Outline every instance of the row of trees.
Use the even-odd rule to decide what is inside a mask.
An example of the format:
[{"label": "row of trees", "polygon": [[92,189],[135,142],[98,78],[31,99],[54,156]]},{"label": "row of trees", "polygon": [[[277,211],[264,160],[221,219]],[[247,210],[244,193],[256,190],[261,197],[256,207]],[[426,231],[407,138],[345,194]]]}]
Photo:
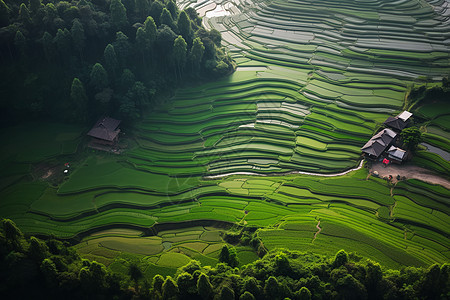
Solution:
[{"label": "row of trees", "polygon": [[146,110],[155,105],[151,100],[156,93],[167,91],[183,83],[222,76],[234,70],[233,62],[221,46],[221,33],[215,30],[207,31],[201,26],[201,20],[193,8],[180,11],[173,0],[110,0],[53,1],[46,3],[41,0],[30,0],[26,3],[9,0],[0,0],[0,38],[1,84],[0,107],[6,117],[13,114],[17,117],[26,113],[36,116],[43,115],[66,120],[81,121],[94,118],[103,113],[130,120],[140,116]]},{"label": "row of trees", "polygon": [[194,260],[182,267],[172,276],[165,277],[158,275],[147,279],[138,265],[134,264],[129,265],[127,274],[111,272],[100,263],[83,259],[68,245],[55,239],[41,240],[35,237],[25,237],[18,227],[10,220],[3,220],[0,232],[0,296],[4,299],[28,299],[44,297],[50,299],[206,299],[248,300],[257,299],[406,299],[444,299],[450,294],[450,264],[440,265],[435,264],[426,269],[411,267],[405,267],[400,270],[383,270],[379,264],[369,260],[363,261],[358,257],[341,250],[332,258],[286,250],[271,251],[261,259],[238,269],[235,249],[225,245],[219,256],[220,261],[215,267],[205,266]]},{"label": "row of trees", "polygon": [[427,83],[415,86],[412,87],[410,92],[408,96],[408,103],[410,108],[419,106],[423,104],[439,102],[448,102],[450,98],[450,81],[448,77],[443,77],[440,84],[434,84],[430,87],[427,86]]}]

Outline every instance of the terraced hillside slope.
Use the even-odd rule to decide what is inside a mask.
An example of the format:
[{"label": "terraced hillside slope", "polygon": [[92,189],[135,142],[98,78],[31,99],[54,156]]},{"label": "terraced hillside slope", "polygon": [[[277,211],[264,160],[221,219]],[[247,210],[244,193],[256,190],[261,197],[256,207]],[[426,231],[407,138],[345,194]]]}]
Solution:
[{"label": "terraced hillside slope", "polygon": [[[136,134],[137,147],[122,155],[90,155],[61,186],[51,187],[43,183],[22,183],[40,187],[29,193],[20,207],[12,205],[21,194],[15,184],[3,190],[2,216],[11,217],[26,233],[53,234],[62,238],[84,237],[91,233],[79,250],[110,262],[123,250],[142,254],[149,263],[162,268],[180,266],[190,257],[213,263],[223,242],[218,225],[235,224],[245,227],[259,227],[256,236],[265,250],[281,247],[334,255],[339,248],[373,258],[387,266],[420,265],[449,261],[449,208],[450,190],[411,179],[392,186],[382,179],[370,177],[364,168],[341,176],[327,176],[357,167],[360,162],[360,148],[389,115],[393,115],[403,108],[408,85],[422,78],[439,79],[449,73],[450,59],[449,37],[450,27],[448,3],[444,1],[280,1],[179,2],[182,7],[193,6],[204,16],[205,24],[222,32],[223,41],[238,64],[237,72],[225,79],[191,88],[180,89],[167,105],[138,124]],[[248,249],[242,248],[242,257],[250,257]],[[448,130],[441,129],[436,135],[448,134]]]}]

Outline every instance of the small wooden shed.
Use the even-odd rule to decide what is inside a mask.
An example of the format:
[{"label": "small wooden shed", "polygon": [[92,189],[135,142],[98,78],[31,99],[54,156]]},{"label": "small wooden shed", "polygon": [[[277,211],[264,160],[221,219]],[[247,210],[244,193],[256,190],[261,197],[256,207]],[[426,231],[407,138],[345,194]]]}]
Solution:
[{"label": "small wooden shed", "polygon": [[101,117],[87,134],[88,136],[92,137],[92,142],[103,145],[108,145],[112,146],[118,142],[118,137],[120,130],[118,127],[122,120],[117,120],[112,118],[106,117]]}]

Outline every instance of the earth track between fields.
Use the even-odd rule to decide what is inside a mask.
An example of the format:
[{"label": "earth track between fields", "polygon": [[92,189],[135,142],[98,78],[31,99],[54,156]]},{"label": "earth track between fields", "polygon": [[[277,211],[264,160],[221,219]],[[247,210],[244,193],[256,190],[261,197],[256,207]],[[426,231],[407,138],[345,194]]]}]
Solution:
[{"label": "earth track between fields", "polygon": [[381,178],[391,175],[393,176],[392,183],[396,183],[398,181],[396,177],[400,174],[400,177],[406,177],[406,179],[416,179],[433,184],[441,185],[446,188],[450,190],[450,181],[438,175],[427,169],[412,165],[396,165],[392,164],[385,167],[380,163],[376,163],[371,166],[370,173],[377,171]]},{"label": "earth track between fields", "polygon": [[274,176],[282,176],[299,174],[304,175],[308,175],[326,177],[332,177],[345,175],[353,171],[360,170],[363,166],[364,160],[361,160],[361,161],[357,167],[338,173],[323,174],[321,173],[315,173],[299,171],[295,171],[280,173],[263,173],[265,174],[250,172],[233,172],[215,175],[204,176],[203,179],[207,180],[210,179],[214,180],[215,179],[231,176],[236,175],[247,175],[267,177]]},{"label": "earth track between fields", "polygon": [[322,230],[322,228],[320,226],[320,220],[319,220],[317,225],[316,226],[316,227],[318,230],[315,234],[312,242],[314,242],[317,236]]}]

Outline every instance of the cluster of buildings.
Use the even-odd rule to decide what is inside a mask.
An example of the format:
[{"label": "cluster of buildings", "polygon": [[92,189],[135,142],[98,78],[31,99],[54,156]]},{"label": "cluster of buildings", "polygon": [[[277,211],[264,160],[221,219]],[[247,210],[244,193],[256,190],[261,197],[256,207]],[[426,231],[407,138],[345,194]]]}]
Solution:
[{"label": "cluster of buildings", "polygon": [[380,131],[371,138],[361,149],[365,157],[374,160],[382,158],[384,163],[390,163],[391,161],[395,163],[402,163],[406,159],[407,155],[406,151],[396,146],[395,144],[398,135],[402,130],[408,126],[412,113],[404,111],[395,117],[390,117],[383,123],[387,128]]}]

